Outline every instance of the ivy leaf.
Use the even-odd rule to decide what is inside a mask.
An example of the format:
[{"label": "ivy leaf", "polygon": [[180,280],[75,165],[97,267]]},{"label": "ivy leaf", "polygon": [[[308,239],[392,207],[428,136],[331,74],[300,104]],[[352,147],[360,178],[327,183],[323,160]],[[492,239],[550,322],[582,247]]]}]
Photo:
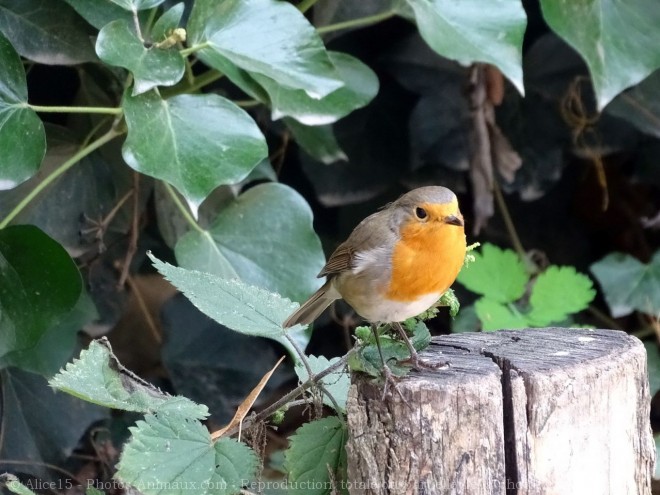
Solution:
[{"label": "ivy leaf", "polygon": [[184,11],[186,5],[182,2],[176,4],[166,11],[162,15],[154,24],[151,30],[151,37],[154,42],[159,42],[164,40],[169,36],[170,32],[178,27],[181,21]]},{"label": "ivy leaf", "polygon": [[131,438],[123,449],[116,476],[119,480],[136,487],[145,495],[180,494],[185,492],[185,487],[200,487],[195,492],[231,495],[239,492],[245,480],[254,478],[258,464],[257,456],[249,447],[232,439],[223,438],[213,444],[209,431],[197,420],[183,420],[180,416],[167,414],[147,415],[144,421],[138,421],[135,426],[130,428]]},{"label": "ivy leaf", "polygon": [[379,87],[378,78],[370,68],[357,59],[347,54],[336,52],[328,52],[330,59],[335,66],[344,85],[321,99],[313,98],[302,90],[288,88],[279,84],[271,78],[255,73],[251,76],[267,91],[272,109],[272,119],[276,120],[286,116],[290,117],[303,124],[314,126],[329,124],[333,123],[357,109],[366,106],[377,94]]},{"label": "ivy leaf", "polygon": [[[338,413],[345,413],[349,390],[351,382],[349,373],[344,369],[340,369],[328,375],[321,380],[326,389],[335,400],[339,408]],[[328,359],[322,356],[318,356],[309,355],[307,361],[314,375],[328,368],[340,360],[339,356],[328,360]],[[303,363],[300,362],[295,365],[295,370],[301,382],[306,382],[309,378],[307,370]],[[323,403],[332,408],[336,408],[334,404],[324,393]]]},{"label": "ivy leaf", "polygon": [[517,0],[491,0],[486,6],[481,0],[465,0],[458,2],[451,0],[407,0],[408,4],[412,7],[420,34],[432,49],[441,55],[467,66],[475,62],[484,62],[494,65],[514,84],[521,94],[524,93],[522,66],[522,43],[526,25],[526,15],[521,2]]},{"label": "ivy leaf", "polygon": [[176,47],[167,49],[158,48],[154,45],[147,49],[138,38],[129,22],[125,20],[116,20],[103,27],[98,36],[96,44],[96,50],[99,58],[108,64],[125,68],[131,71],[134,77],[133,96],[143,93],[157,86],[171,86],[177,83],[183,76],[185,69],[185,62]]},{"label": "ivy leaf", "polygon": [[202,201],[219,185],[240,182],[268,154],[264,137],[253,119],[239,107],[230,101],[217,95],[179,95],[164,101],[155,91],[136,96],[124,95],[123,106],[128,127],[128,136],[122,150],[123,156],[127,164],[137,171],[170,183],[177,188],[186,199],[195,216]]},{"label": "ivy leaf", "polygon": [[71,312],[79,298],[82,290],[82,282],[80,274],[72,259],[60,245],[37,228],[30,225],[19,225],[0,229],[0,358],[10,353],[28,349],[34,346],[50,328],[58,323]]},{"label": "ivy leaf", "polygon": [[118,5],[124,9],[130,11],[136,11],[150,9],[161,4],[165,0],[109,0]]},{"label": "ivy leaf", "polygon": [[655,71],[654,73],[637,85],[614,98],[610,104],[605,108],[605,112],[628,121],[641,131],[656,138],[660,138],[660,100],[658,96],[660,89],[660,71]]},{"label": "ivy leaf", "polygon": [[[298,429],[294,435],[289,439],[289,447],[285,453],[285,467],[288,473],[288,481],[294,486],[298,485],[307,487],[305,491],[306,495],[327,495],[333,479],[337,484],[346,479],[346,458],[345,445],[347,437],[346,427],[335,415],[307,423]],[[333,473],[332,480],[329,472]]]},{"label": "ivy leaf", "polygon": [[293,119],[285,117],[283,120],[291,132],[297,144],[308,154],[313,158],[327,165],[335,162],[339,160],[348,161],[348,157],[341,148],[336,139],[333,127],[329,125],[321,126],[306,126]]},{"label": "ivy leaf", "polygon": [[533,286],[530,299],[531,310],[526,317],[536,326],[544,326],[566,319],[569,315],[584,310],[594,298],[596,293],[591,280],[586,276],[576,271],[573,267],[565,266],[551,266],[538,276]]},{"label": "ivy leaf", "polygon": [[34,492],[20,482],[19,478],[12,474],[8,473],[0,474],[0,481],[9,491],[18,495],[36,495]]},{"label": "ivy leaf", "polygon": [[652,315],[657,315],[660,310],[660,251],[656,251],[649,264],[644,264],[632,256],[621,253],[612,253],[601,260],[591,265],[591,270],[600,284],[613,317],[625,316],[635,310]]},{"label": "ivy leaf", "polygon": [[472,251],[475,260],[461,270],[457,279],[462,284],[470,290],[484,296],[492,301],[500,303],[507,303],[519,299],[523,294],[527,283],[529,279],[523,263],[513,250],[503,250],[494,245],[485,243],[480,252]]},{"label": "ivy leaf", "polygon": [[128,11],[111,2],[91,2],[88,0],[63,0],[67,3],[82,17],[90,24],[100,31],[106,24],[118,19],[124,19],[132,22],[132,14]]},{"label": "ivy leaf", "polygon": [[[319,239],[312,227],[312,213],[307,203],[296,191],[285,185],[270,183],[253,187],[220,211],[208,230],[203,231],[193,230],[182,237],[176,245],[175,251],[177,260],[182,267],[212,273],[225,278],[239,277],[243,281],[278,293],[293,300],[302,300],[318,288],[319,282],[316,276],[324,264],[324,256]],[[263,232],[271,232],[265,238]]]},{"label": "ivy leaf", "polygon": [[16,51],[26,58],[41,64],[52,65],[72,65],[96,60],[90,37],[92,31],[69,5],[49,0],[0,0],[0,31],[10,40]]},{"label": "ivy leaf", "polygon": [[79,358],[70,363],[49,381],[50,386],[90,402],[111,408],[147,413],[160,412],[177,415],[182,422],[184,418],[203,419],[209,415],[206,406],[197,404],[184,397],[168,395],[124,368],[116,359],[107,340],[103,338],[91,342],[88,349],[82,351]]},{"label": "ivy leaf", "polygon": [[512,312],[508,307],[501,303],[486,297],[483,297],[476,301],[474,305],[475,311],[481,322],[483,331],[491,331],[503,329],[508,329],[527,328],[529,323],[525,316],[519,313]]},{"label": "ivy leaf", "polygon": [[343,85],[315,29],[298,9],[289,3],[273,0],[196,0],[187,27],[191,44],[206,46],[196,54],[206,63],[226,73],[225,67],[228,62],[246,71],[265,76],[284,86],[304,90],[310,97],[318,99],[331,93]]},{"label": "ivy leaf", "polygon": [[[43,124],[35,112],[27,106],[27,86],[25,74],[21,60],[11,44],[4,36],[0,34],[0,99],[0,155],[3,161],[3,165],[0,169],[0,190],[12,189],[32,176],[37,170],[45,154],[46,146],[46,138]],[[15,144],[21,142],[21,147]]]},{"label": "ivy leaf", "polygon": [[292,346],[285,336],[287,332],[296,339],[304,327],[298,326],[284,330],[282,323],[299,305],[272,292],[246,284],[239,280],[221,278],[211,274],[172,266],[159,260],[149,253],[148,254],[156,269],[175,286],[202,312],[220,324],[246,335],[263,337],[272,339],[283,345],[295,359],[299,359]]},{"label": "ivy leaf", "polygon": [[[660,23],[660,11],[655,0],[633,0],[622,2],[615,0],[577,0],[569,2],[558,2],[554,0],[541,0],[543,16],[550,27],[582,56],[588,65],[595,91],[599,110],[603,109],[615,96],[626,88],[638,83],[660,67],[660,52],[656,49],[660,42],[660,34],[656,28]],[[620,36],[623,31],[627,33],[625,37]]]}]

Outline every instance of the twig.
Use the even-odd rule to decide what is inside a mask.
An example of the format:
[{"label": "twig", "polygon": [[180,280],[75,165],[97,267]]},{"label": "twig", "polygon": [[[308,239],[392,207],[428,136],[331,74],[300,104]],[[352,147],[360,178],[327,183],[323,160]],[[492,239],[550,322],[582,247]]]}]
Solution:
[{"label": "twig", "polygon": [[158,345],[162,345],[162,338],[157,329],[158,328],[148,308],[140,289],[137,285],[132,277],[129,274],[126,279],[127,284],[134,295],[139,308],[143,314],[147,324],[147,326],[154,339]]},{"label": "twig", "polygon": [[128,277],[129,273],[130,264],[137,250],[139,219],[139,196],[138,192],[139,184],[139,174],[135,171],[133,174],[133,211],[131,228],[128,248],[127,249],[118,285],[119,289],[124,286]]},{"label": "twig", "polygon": [[[291,391],[272,404],[255,415],[247,419],[243,422],[242,429],[246,430],[259,421],[263,421],[269,417],[278,410],[296,398],[309,388],[317,384],[320,380],[347,365],[349,359],[357,350],[352,349],[347,353],[341,359],[324,370],[318,373],[312,378],[308,380]],[[238,432],[238,426],[226,432],[226,436],[230,436]]]}]

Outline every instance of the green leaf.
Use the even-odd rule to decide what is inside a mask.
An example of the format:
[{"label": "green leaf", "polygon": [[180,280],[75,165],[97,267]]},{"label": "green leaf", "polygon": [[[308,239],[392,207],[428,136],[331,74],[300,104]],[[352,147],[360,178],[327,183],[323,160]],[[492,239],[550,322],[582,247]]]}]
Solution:
[{"label": "green leaf", "polygon": [[505,305],[486,297],[483,297],[475,302],[474,307],[477,315],[481,321],[483,331],[490,331],[504,329],[511,329],[526,328],[530,325],[525,316],[519,313],[514,313]]},{"label": "green leaf", "polygon": [[169,36],[170,32],[179,26],[184,12],[185,4],[182,2],[176,4],[163,13],[161,17],[155,22],[151,30],[151,37],[154,42],[159,42],[164,40]]},{"label": "green leaf", "polygon": [[327,165],[335,162],[339,160],[348,161],[348,158],[337,142],[333,128],[329,125],[321,126],[306,126],[293,119],[285,117],[283,120],[291,132],[297,144],[308,154],[313,158]]},{"label": "green leaf", "polygon": [[0,231],[0,358],[11,352],[28,349],[36,344],[50,327],[59,323],[63,317],[70,313],[80,296],[82,289],[82,281],[78,270],[73,261],[60,245],[34,226],[22,225],[8,227]]},{"label": "green leaf", "polygon": [[589,277],[577,272],[572,266],[551,266],[538,276],[533,286],[530,299],[531,310],[526,316],[534,326],[544,326],[563,320],[572,314],[584,310],[594,298],[596,293],[593,288],[593,284]]},{"label": "green leaf", "polygon": [[[345,413],[349,390],[351,382],[349,373],[344,369],[340,369],[328,375],[321,380],[322,383],[335,400],[339,408],[338,413]],[[340,360],[339,356],[328,360],[328,359],[322,356],[308,356],[307,361],[314,375],[328,368]],[[295,365],[295,370],[301,382],[306,382],[309,378],[307,370],[303,363],[300,362]],[[334,403],[324,394],[323,399],[323,403],[330,407],[335,408]]]},{"label": "green leaf", "polygon": [[[305,486],[305,495],[327,495],[331,493],[332,479],[339,484],[346,478],[346,456],[345,445],[347,437],[347,432],[344,424],[335,415],[307,423],[298,429],[294,435],[289,439],[289,447],[285,453],[285,467],[288,473],[288,482],[295,486]],[[288,492],[295,493],[295,489]]]},{"label": "green leaf", "polygon": [[[44,156],[46,147],[45,134],[43,124],[34,111],[27,107],[27,86],[25,74],[20,58],[8,40],[0,34],[0,155],[3,161],[3,165],[0,169],[0,190],[11,189],[32,176],[37,170]],[[22,143],[18,147],[15,143]]]},{"label": "green leaf", "polygon": [[196,53],[207,64],[224,72],[227,61],[244,70],[270,78],[281,85],[303,90],[313,98],[321,98],[340,88],[343,84],[314,28],[294,6],[288,3],[274,0],[196,0],[187,27],[191,45],[202,45],[206,47]]},{"label": "green leaf", "polygon": [[456,318],[451,323],[451,329],[452,333],[476,332],[480,330],[481,326],[479,318],[473,305],[469,305],[461,309]]},{"label": "green leaf", "polygon": [[[2,391],[2,442],[0,442],[0,472],[6,469],[19,471],[32,474],[43,479],[48,479],[52,473],[48,473],[43,463],[51,463],[59,466],[64,465],[81,442],[92,425],[108,419],[109,415],[106,409],[79,400],[67,394],[55,393],[49,388],[46,380],[41,376],[14,368],[9,368],[0,372],[0,387]],[[19,467],[2,462],[8,459],[28,460],[31,461]]]},{"label": "green leaf", "polygon": [[113,354],[107,339],[103,338],[91,342],[88,349],[82,351],[79,358],[70,363],[49,381],[50,386],[90,402],[112,408],[146,413],[163,412],[177,415],[182,422],[184,418],[202,419],[209,415],[206,406],[197,404],[184,397],[168,395],[135,375],[121,365]]},{"label": "green leaf", "polygon": [[486,243],[479,252],[472,250],[475,260],[461,270],[457,279],[462,284],[471,291],[478,293],[495,302],[504,303],[515,301],[522,296],[529,278],[523,263],[515,252],[511,250],[503,250],[494,245]]},{"label": "green leaf", "polygon": [[131,71],[134,77],[133,96],[143,93],[157,86],[171,86],[177,83],[183,76],[185,69],[185,63],[183,58],[176,47],[165,49],[158,48],[154,45],[148,48],[139,40],[132,25],[127,20],[118,20],[112,22],[101,29],[96,42],[96,50],[100,59],[109,64],[125,68]]},{"label": "green leaf", "polygon": [[658,96],[660,93],[660,71],[655,71],[653,74],[629,90],[619,95],[615,98],[605,108],[604,112],[623,119],[631,123],[639,130],[656,138],[660,138],[660,99]]},{"label": "green leaf", "polygon": [[203,231],[193,230],[180,239],[175,248],[177,261],[181,267],[212,273],[224,278],[238,277],[247,283],[276,292],[292,300],[302,301],[318,288],[319,282],[316,276],[324,265],[324,256],[320,242],[312,227],[312,212],[305,200],[296,191],[285,185],[270,183],[253,187],[220,211],[208,230]]},{"label": "green leaf", "polygon": [[524,93],[522,67],[522,43],[526,25],[526,15],[521,2],[517,0],[494,0],[485,4],[480,0],[465,0],[458,2],[451,0],[407,0],[413,9],[420,34],[433,50],[445,57],[455,60],[463,65],[469,65],[476,62],[490,63],[495,66],[514,84],[521,94]]},{"label": "green leaf", "polygon": [[44,332],[38,342],[32,348],[10,352],[0,359],[0,367],[13,366],[49,377],[55,374],[71,357],[76,346],[78,332],[82,330],[83,326],[98,317],[96,307],[87,293],[83,291],[73,310]]},{"label": "green leaf", "polygon": [[591,265],[591,270],[600,284],[613,317],[625,316],[635,310],[651,315],[657,315],[660,311],[660,251],[656,251],[649,264],[644,264],[630,255],[621,253],[612,253],[601,260]]},{"label": "green leaf", "polygon": [[109,0],[112,2],[129,11],[136,11],[150,9],[161,4],[165,0]]},{"label": "green leaf", "polygon": [[134,97],[125,93],[123,105],[129,132],[122,151],[126,163],[137,171],[170,183],[182,193],[196,216],[199,205],[218,185],[240,182],[268,154],[264,137],[256,124],[248,114],[229,100],[216,95],[180,95],[163,101],[155,91]]},{"label": "green leaf", "polygon": [[285,116],[291,117],[303,124],[314,126],[329,124],[333,123],[357,109],[365,106],[378,94],[379,84],[377,76],[370,68],[357,59],[347,54],[336,52],[328,52],[330,59],[335,66],[344,85],[321,99],[310,97],[304,90],[288,88],[279,84],[271,78],[255,73],[251,75],[268,93],[272,109],[272,119],[276,120]]},{"label": "green leaf", "polygon": [[273,339],[287,348],[294,358],[298,359],[295,351],[285,336],[286,332],[294,337],[303,327],[297,326],[286,330],[282,328],[282,323],[299,305],[271,292],[247,284],[238,280],[221,278],[211,274],[175,267],[159,260],[149,253],[148,254],[156,269],[175,286],[202,312],[217,322],[243,334]]},{"label": "green leaf", "polygon": [[202,494],[210,493],[232,495],[238,493],[245,480],[251,480],[256,472],[258,460],[254,452],[244,444],[228,438],[223,438],[213,444],[208,430],[198,421],[184,420],[177,415],[160,414],[146,416],[144,421],[138,421],[134,427],[129,428],[132,435],[122,453],[116,475],[117,479],[138,488],[145,495],[180,495],[189,492],[194,487],[193,491]]},{"label": "green leaf", "polygon": [[543,16],[550,27],[582,56],[588,65],[595,91],[599,110],[604,108],[615,96],[626,88],[640,82],[660,66],[660,52],[656,49],[660,43],[660,32],[656,29],[660,22],[660,11],[655,0],[629,0],[623,3],[616,0],[574,0],[570,2],[558,2],[554,0],[541,0]]},{"label": "green leaf", "polygon": [[445,306],[449,307],[449,313],[452,318],[456,317],[459,312],[460,308],[460,303],[457,297],[456,297],[453,289],[448,289],[440,298],[438,305],[441,306]]},{"label": "green leaf", "polygon": [[34,492],[20,482],[19,478],[9,473],[0,474],[0,481],[9,491],[18,495],[36,495]]},{"label": "green leaf", "polygon": [[91,31],[86,23],[68,5],[50,0],[0,0],[0,30],[11,42],[19,54],[38,63],[50,65],[72,65],[96,60],[90,39]]},{"label": "green leaf", "polygon": [[132,22],[132,14],[126,10],[109,1],[97,1],[91,2],[88,0],[63,0],[67,3],[82,17],[90,24],[99,30],[112,21],[119,19],[124,19]]}]

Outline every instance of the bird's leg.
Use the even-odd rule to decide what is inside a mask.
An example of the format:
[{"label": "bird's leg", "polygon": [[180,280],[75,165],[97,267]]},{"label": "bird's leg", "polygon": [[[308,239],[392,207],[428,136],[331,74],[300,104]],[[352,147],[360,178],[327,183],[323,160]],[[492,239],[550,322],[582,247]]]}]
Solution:
[{"label": "bird's leg", "polygon": [[397,330],[407,346],[410,353],[410,358],[406,361],[410,362],[414,369],[437,369],[450,366],[448,362],[432,363],[422,360],[408,337],[405,330],[399,322],[393,322],[392,324]]},{"label": "bird's leg", "polygon": [[387,365],[382,352],[378,330],[378,325],[375,323],[371,323],[371,329],[373,333],[378,351],[381,359],[382,367],[382,372],[384,380],[382,399],[384,401],[388,392],[388,385],[392,384],[392,387],[399,395],[404,402],[407,403],[399,388],[395,378],[389,367]]}]

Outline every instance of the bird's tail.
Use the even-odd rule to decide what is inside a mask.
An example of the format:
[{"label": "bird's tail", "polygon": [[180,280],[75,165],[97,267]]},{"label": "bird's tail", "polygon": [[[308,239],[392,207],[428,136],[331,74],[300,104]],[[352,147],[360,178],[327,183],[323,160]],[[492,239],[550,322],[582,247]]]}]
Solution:
[{"label": "bird's tail", "polygon": [[331,281],[328,281],[320,288],[292,314],[286,320],[283,324],[283,328],[288,328],[298,324],[308,324],[312,322],[334,301],[340,297],[336,290],[331,286]]}]

